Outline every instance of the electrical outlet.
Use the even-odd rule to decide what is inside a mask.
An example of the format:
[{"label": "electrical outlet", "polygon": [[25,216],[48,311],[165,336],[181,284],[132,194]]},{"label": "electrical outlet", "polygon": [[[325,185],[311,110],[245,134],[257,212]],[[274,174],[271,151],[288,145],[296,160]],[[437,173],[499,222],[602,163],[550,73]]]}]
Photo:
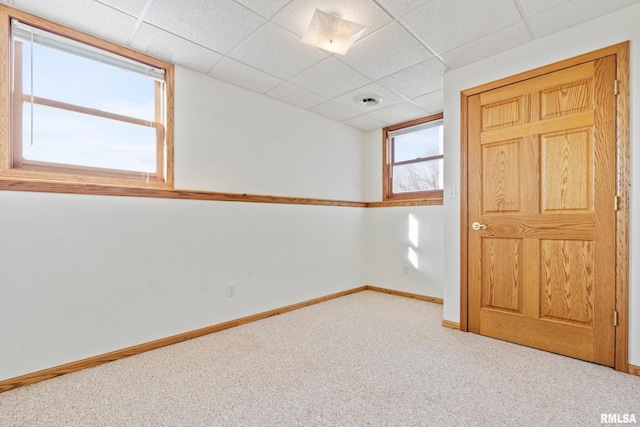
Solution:
[{"label": "electrical outlet", "polygon": [[409,267],[407,266],[403,266],[403,275],[407,276],[408,274],[409,276]]},{"label": "electrical outlet", "polygon": [[231,283],[227,284],[227,297],[234,297],[235,295],[235,283]]}]

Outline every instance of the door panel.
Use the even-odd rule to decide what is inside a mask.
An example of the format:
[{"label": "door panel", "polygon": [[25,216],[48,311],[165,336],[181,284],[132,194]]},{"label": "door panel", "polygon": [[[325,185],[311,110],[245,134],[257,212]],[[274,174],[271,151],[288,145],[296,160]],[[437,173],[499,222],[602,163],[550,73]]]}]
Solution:
[{"label": "door panel", "polygon": [[543,192],[541,196],[543,212],[558,212],[593,211],[593,147],[592,129],[590,127],[574,129],[570,131],[541,135],[541,156],[542,170],[541,174]]},{"label": "door panel", "polygon": [[615,142],[615,101],[613,90],[615,75],[615,57],[607,57],[471,96],[468,100],[468,221],[482,223],[487,228],[468,231],[468,327],[469,331],[611,366],[614,361],[615,254],[614,250]]},{"label": "door panel", "polygon": [[591,78],[555,87],[540,91],[541,103],[540,101],[541,113],[540,119],[547,119],[555,117],[573,114],[584,111],[589,111],[593,109],[592,85]]},{"label": "door panel", "polygon": [[483,270],[483,283],[487,285],[483,286],[483,306],[499,310],[522,313],[522,239],[494,239],[488,238],[483,240],[483,253],[486,258],[487,264]]},{"label": "door panel", "polygon": [[482,107],[483,121],[482,119],[483,131],[491,130],[508,127],[523,123],[523,97],[520,97],[504,100],[490,104],[484,105]]},{"label": "door panel", "polygon": [[484,145],[483,153],[483,164],[482,171],[485,178],[483,200],[483,210],[488,213],[509,212],[520,212],[521,176],[521,140],[513,140]]},{"label": "door panel", "polygon": [[541,259],[542,263],[541,276],[541,304],[540,317],[544,319],[562,321],[591,327],[593,323],[594,288],[593,265],[593,242],[574,240],[541,240]]}]

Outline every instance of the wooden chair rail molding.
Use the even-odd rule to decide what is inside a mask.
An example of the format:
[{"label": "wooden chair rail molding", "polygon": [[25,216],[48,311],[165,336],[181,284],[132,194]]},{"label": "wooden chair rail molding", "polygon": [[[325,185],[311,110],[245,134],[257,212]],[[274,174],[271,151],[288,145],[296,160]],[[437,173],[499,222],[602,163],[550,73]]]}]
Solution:
[{"label": "wooden chair rail molding", "polygon": [[0,190],[32,192],[44,192],[70,194],[77,194],[107,196],[116,196],[175,199],[215,201],[284,204],[296,204],[367,208],[369,203],[361,202],[296,197],[217,192],[193,190],[146,188],[138,187],[62,182],[50,182],[0,179]]},{"label": "wooden chair rail molding", "polygon": [[369,290],[436,303],[442,304],[442,299],[400,291],[365,285],[359,287],[275,309],[184,333],[100,355],[54,367],[36,372],[5,380],[0,381],[0,393],[19,387],[35,383],[69,373],[92,367],[170,345],[263,319],[295,310],[333,299],[362,291]]},{"label": "wooden chair rail molding", "polygon": [[361,202],[325,199],[284,196],[264,195],[233,193],[192,190],[147,188],[98,184],[63,182],[0,179],[0,190],[11,191],[60,193],[65,194],[77,194],[107,196],[116,196],[156,198],[236,202],[286,204],[349,207],[364,208],[387,207],[418,206],[438,205],[442,204],[442,200],[420,200],[384,202]]}]

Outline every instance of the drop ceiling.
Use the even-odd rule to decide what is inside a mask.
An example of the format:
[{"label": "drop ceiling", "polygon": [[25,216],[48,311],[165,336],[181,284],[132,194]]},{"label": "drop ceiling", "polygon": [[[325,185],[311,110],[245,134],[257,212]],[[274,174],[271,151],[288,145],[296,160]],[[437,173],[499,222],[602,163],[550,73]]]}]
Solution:
[{"label": "drop ceiling", "polygon": [[[0,0],[4,3],[161,58],[362,130],[370,130],[440,112],[443,107],[443,73],[638,2],[639,0],[49,0]],[[345,56],[329,53],[299,41],[316,8],[368,26],[364,34]],[[357,105],[356,98],[363,95],[378,95],[383,102],[372,106]]]}]

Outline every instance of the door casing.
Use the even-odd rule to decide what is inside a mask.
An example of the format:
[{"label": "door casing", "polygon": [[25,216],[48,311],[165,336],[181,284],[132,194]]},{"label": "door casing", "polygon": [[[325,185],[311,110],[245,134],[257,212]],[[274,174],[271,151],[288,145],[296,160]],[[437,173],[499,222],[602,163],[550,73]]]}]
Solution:
[{"label": "door casing", "polygon": [[465,90],[461,92],[461,177],[460,184],[461,223],[460,306],[460,330],[468,331],[468,271],[467,260],[469,223],[468,212],[468,115],[468,98],[483,92],[532,78],[611,55],[616,56],[616,77],[617,85],[616,108],[616,161],[618,208],[616,212],[616,281],[615,288],[616,310],[618,314],[618,322],[615,333],[615,370],[629,372],[628,355],[629,234],[630,152],[629,99],[629,41],[598,50]]}]

